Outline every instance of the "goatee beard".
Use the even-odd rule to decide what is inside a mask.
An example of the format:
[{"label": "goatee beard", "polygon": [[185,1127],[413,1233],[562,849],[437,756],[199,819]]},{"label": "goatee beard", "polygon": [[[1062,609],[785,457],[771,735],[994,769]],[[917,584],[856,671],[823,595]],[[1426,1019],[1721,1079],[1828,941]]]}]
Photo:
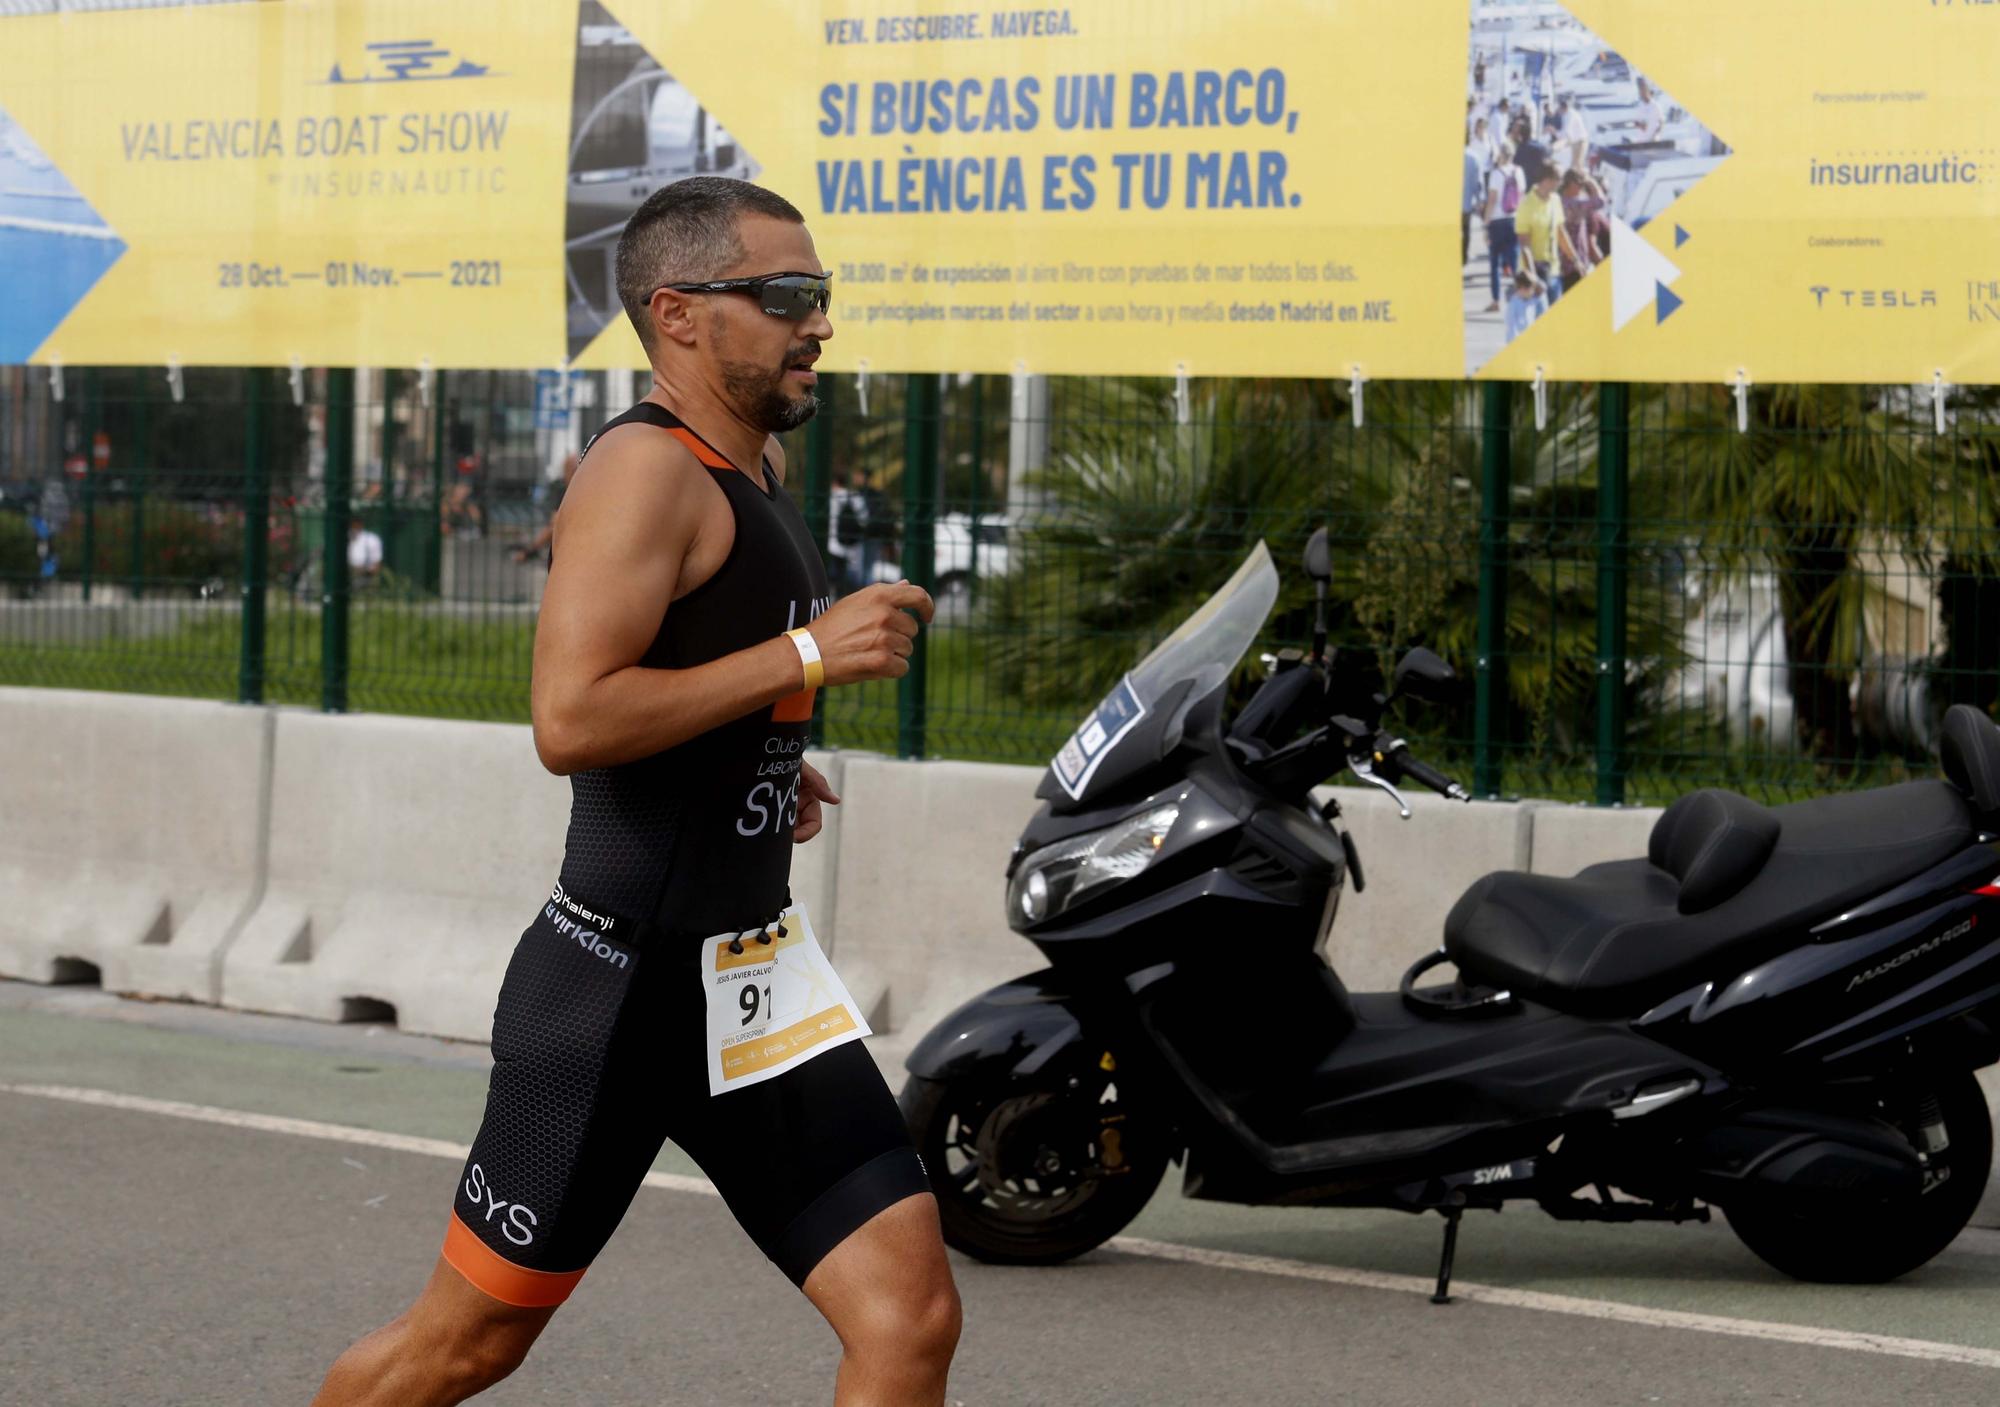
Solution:
[{"label": "goatee beard", "polygon": [[814,417],[820,407],[819,399],[811,394],[796,398],[785,393],[783,380],[790,367],[780,368],[775,377],[746,363],[730,362],[723,365],[724,387],[732,401],[750,424],[770,434],[781,434],[800,427]]}]

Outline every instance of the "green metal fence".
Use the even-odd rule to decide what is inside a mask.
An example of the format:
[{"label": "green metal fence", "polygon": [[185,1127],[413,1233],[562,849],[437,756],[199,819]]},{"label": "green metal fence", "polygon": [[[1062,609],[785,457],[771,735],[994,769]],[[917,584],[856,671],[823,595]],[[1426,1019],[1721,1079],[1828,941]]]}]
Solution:
[{"label": "green metal fence", "polygon": [[[825,692],[817,727],[823,742],[899,754],[1040,762],[1092,701],[1264,538],[1287,571],[1268,644],[1304,638],[1310,589],[1294,563],[1310,529],[1326,524],[1335,545],[1334,640],[1353,662],[1384,669],[1410,644],[1429,644],[1465,674],[1463,696],[1409,716],[1409,732],[1484,793],[1639,804],[1712,783],[1783,797],[1925,772],[1944,707],[2000,702],[2000,395],[1962,387],[1781,387],[1550,386],[1430,383],[1371,384],[1357,407],[1347,382],[929,376],[822,379],[823,412],[788,446],[793,485],[842,585],[906,576],[932,589],[941,609],[905,680]],[[0,368],[0,681],[525,721],[533,631],[546,566],[523,553],[548,519],[564,454],[644,386],[623,373],[560,379],[524,373],[188,371],[178,402],[159,369],[70,371],[60,401],[45,370]]]}]

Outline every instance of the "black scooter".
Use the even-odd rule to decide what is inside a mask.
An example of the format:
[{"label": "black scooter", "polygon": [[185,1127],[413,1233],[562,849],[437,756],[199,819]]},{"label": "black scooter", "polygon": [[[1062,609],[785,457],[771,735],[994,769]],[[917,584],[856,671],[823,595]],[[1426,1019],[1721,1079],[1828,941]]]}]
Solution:
[{"label": "black scooter", "polygon": [[1446,1302],[1460,1215],[1527,1199],[1564,1221],[1705,1220],[1716,1205],[1749,1248],[1780,1271],[1811,1281],[1881,1282],[1923,1265],[1963,1229],[1986,1187],[1993,1133],[1974,1071],[2000,1055],[2000,727],[1963,705],[1946,716],[1942,749],[1946,777],[1768,808],[1724,790],[1683,796],[1657,822],[1646,858],[1596,865],[1571,878],[1499,872],[1477,882],[1449,914],[1441,948],[1416,961],[1395,993],[1351,994],[1321,956],[1345,883],[1364,880],[1336,801],[1315,808],[1308,792],[1343,766],[1396,799],[1404,779],[1458,799],[1466,794],[1381,726],[1389,702],[1446,686],[1451,669],[1422,649],[1402,660],[1385,697],[1324,643],[1325,533],[1306,552],[1322,605],[1312,651],[1269,656],[1270,676],[1226,727],[1223,688],[1277,597],[1277,574],[1262,544],[1225,587],[1118,685],[1051,764],[1008,868],[1008,916],[1050,965],[978,996],[931,1030],[910,1055],[902,1105],[938,1196],[947,1243],[986,1261],[1049,1264],[1086,1252],[1120,1231],[1148,1201],[1170,1160],[1183,1161],[1185,1195],[1244,1204],[1392,1207],[1446,1218],[1436,1300]]}]

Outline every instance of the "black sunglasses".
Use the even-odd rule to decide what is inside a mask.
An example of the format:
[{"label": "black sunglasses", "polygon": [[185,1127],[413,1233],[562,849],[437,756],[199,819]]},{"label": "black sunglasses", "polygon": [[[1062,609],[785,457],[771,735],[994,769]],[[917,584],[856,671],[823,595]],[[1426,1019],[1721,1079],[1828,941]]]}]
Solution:
[{"label": "black sunglasses", "polygon": [[831,281],[829,276],[795,272],[786,272],[758,277],[661,286],[680,293],[710,293],[743,292],[757,298],[764,313],[791,321],[801,321],[814,312],[826,313],[831,303]]}]

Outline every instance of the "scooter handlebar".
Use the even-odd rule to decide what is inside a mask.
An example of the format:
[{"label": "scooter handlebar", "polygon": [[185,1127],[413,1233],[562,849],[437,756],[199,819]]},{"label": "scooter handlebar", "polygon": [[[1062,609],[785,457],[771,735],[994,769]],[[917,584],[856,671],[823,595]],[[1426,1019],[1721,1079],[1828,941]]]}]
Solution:
[{"label": "scooter handlebar", "polygon": [[1471,801],[1470,793],[1457,782],[1413,756],[1406,746],[1398,746],[1390,754],[1396,768],[1402,775],[1449,799]]}]

